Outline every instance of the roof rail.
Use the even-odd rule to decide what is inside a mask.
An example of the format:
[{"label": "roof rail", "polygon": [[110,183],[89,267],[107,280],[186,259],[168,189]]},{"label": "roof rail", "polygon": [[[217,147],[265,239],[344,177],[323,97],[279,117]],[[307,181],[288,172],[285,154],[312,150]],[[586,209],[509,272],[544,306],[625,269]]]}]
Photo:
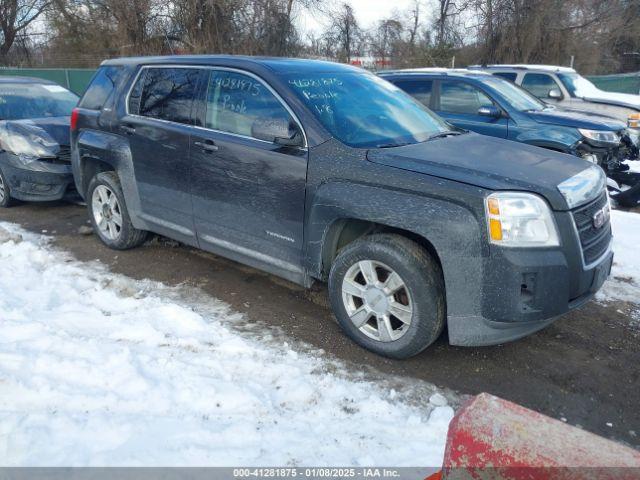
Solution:
[{"label": "roof rail", "polygon": [[486,70],[501,69],[525,70],[529,71],[533,70],[551,72],[561,72],[574,73],[575,69],[569,67],[549,65],[523,64],[490,64],[485,66],[477,65],[473,65],[468,68],[473,69],[488,69]]},{"label": "roof rail", "polygon": [[386,70],[378,72],[378,75],[382,76],[390,74],[401,74],[414,75],[427,74],[431,73],[445,75],[462,75],[466,74],[481,75],[490,75],[488,73],[476,70],[472,70],[464,68],[455,68],[453,69],[449,68],[429,67],[424,68],[403,69],[391,70]]}]

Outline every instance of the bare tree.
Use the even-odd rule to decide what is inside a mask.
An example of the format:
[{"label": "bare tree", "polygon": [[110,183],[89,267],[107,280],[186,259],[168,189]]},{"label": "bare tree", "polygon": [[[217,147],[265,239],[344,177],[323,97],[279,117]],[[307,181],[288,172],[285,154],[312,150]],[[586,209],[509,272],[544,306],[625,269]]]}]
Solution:
[{"label": "bare tree", "polygon": [[30,25],[39,18],[42,13],[49,7],[50,3],[48,0],[0,0],[0,63],[6,63],[6,58],[18,35],[25,32]]},{"label": "bare tree", "polygon": [[[408,8],[381,19],[368,30],[363,30],[358,24],[353,8],[342,0],[132,0],[0,0],[0,61],[5,63],[10,49],[13,61],[19,58],[23,64],[30,61],[59,66],[95,66],[104,58],[113,56],[176,53],[228,53],[235,54],[324,57],[350,63],[355,56],[368,55],[391,62],[393,66],[447,66],[455,54],[458,64],[486,62],[538,62],[564,64],[574,55],[578,68],[587,73],[640,68],[640,0],[429,0],[414,0]],[[306,11],[326,19],[327,28],[319,33],[302,32],[296,27],[298,15]],[[33,24],[43,28],[38,37]]]},{"label": "bare tree", "polygon": [[328,31],[325,35],[325,41],[331,42],[337,47],[335,56],[342,61],[351,62],[352,58],[358,53],[362,33],[351,5],[347,3],[342,3],[333,15],[333,21]]},{"label": "bare tree", "polygon": [[435,43],[438,48],[442,48],[446,44],[453,44],[457,36],[456,25],[453,24],[454,20],[463,12],[469,8],[469,2],[462,0],[438,0],[435,24]]},{"label": "bare tree", "polygon": [[371,33],[369,42],[374,56],[381,59],[396,58],[404,54],[405,42],[403,38],[404,31],[402,23],[399,19],[390,18],[390,19],[381,20],[378,24],[377,28]]}]

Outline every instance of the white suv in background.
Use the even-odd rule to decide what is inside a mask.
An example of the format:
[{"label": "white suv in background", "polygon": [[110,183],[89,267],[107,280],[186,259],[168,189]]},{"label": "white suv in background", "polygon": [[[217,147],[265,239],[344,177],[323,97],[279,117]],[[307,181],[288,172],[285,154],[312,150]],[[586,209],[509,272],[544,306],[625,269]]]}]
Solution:
[{"label": "white suv in background", "polygon": [[640,133],[640,95],[636,95],[604,91],[599,89],[592,83],[571,68],[565,67],[541,65],[489,65],[485,66],[471,66],[470,69],[484,71],[511,81],[522,87],[545,102],[576,110],[611,116],[627,122],[628,126],[634,129],[636,134]]}]

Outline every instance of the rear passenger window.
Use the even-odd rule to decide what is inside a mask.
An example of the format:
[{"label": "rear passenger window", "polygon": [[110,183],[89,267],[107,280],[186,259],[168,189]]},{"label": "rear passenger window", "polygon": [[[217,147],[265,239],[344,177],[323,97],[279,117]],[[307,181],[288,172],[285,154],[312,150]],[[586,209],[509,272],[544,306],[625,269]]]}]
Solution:
[{"label": "rear passenger window", "polygon": [[115,89],[118,81],[124,70],[122,66],[105,66],[99,68],[82,98],[78,106],[82,108],[94,110],[100,110]]},{"label": "rear passenger window", "polygon": [[492,75],[500,77],[515,83],[515,81],[517,77],[517,73],[513,72],[496,72]]},{"label": "rear passenger window", "polygon": [[142,73],[130,93],[128,103],[129,113],[152,118],[187,124],[191,124],[191,110],[197,87],[200,70],[193,68],[146,68]]},{"label": "rear passenger window", "polygon": [[264,84],[250,76],[230,71],[212,71],[209,80],[207,95],[207,102],[205,126],[215,130],[252,137],[252,128],[256,120],[276,119],[291,121],[291,116],[284,106]]},{"label": "rear passenger window", "polygon": [[489,106],[493,105],[493,101],[481,91],[475,87],[469,84],[457,81],[441,81],[440,88],[440,110],[444,112],[476,115],[479,109],[484,106]]},{"label": "rear passenger window", "polygon": [[544,99],[549,98],[549,92],[555,89],[560,90],[559,86],[551,76],[546,74],[532,73],[527,73],[524,78],[521,86],[537,97]]},{"label": "rear passenger window", "polygon": [[393,83],[397,86],[429,108],[430,105],[433,82],[430,80],[419,80],[405,81],[401,80]]}]

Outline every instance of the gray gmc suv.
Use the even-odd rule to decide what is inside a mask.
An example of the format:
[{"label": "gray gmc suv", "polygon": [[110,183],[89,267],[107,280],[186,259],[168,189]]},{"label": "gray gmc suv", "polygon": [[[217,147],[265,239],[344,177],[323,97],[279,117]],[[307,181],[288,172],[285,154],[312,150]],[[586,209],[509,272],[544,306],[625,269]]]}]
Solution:
[{"label": "gray gmc suv", "polygon": [[609,276],[612,260],[609,206],[602,169],[572,156],[456,129],[387,81],[354,67],[320,61],[226,56],[183,56],[110,60],[103,63],[71,118],[72,166],[77,189],[86,200],[96,235],[111,248],[124,249],[140,245],[151,231],[264,270],[305,286],[327,280],[332,308],[345,333],[362,346],[388,357],[405,358],[421,352],[447,328],[452,345],[489,345],[516,339],[547,326],[553,319],[589,300]]}]

